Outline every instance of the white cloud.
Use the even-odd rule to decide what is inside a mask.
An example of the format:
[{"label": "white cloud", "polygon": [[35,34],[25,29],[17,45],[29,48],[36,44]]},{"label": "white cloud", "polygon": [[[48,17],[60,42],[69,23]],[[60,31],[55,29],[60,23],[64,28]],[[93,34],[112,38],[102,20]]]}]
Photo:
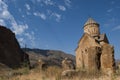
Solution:
[{"label": "white cloud", "polygon": [[120,25],[119,25],[113,29],[113,31],[118,30],[120,30]]},{"label": "white cloud", "polygon": [[54,2],[51,0],[42,0],[44,4],[49,5],[54,5]]},{"label": "white cloud", "polygon": [[15,32],[16,35],[22,35],[20,34],[24,33],[24,31],[28,29],[28,25],[26,24],[22,24],[22,25],[17,23],[14,18],[10,13],[8,10],[8,6],[2,1],[0,0],[0,8],[1,6],[0,17],[1,21],[4,20],[4,25],[6,20],[8,23],[8,20],[11,26],[11,30],[12,28],[13,32]]},{"label": "white cloud", "polygon": [[30,32],[32,33],[25,33],[25,36],[29,39],[31,43],[30,46],[35,47],[35,41],[34,32]]},{"label": "white cloud", "polygon": [[29,4],[25,4],[25,7],[28,9],[26,10],[30,10],[31,9]]},{"label": "white cloud", "polygon": [[[59,2],[55,0],[31,0],[34,5],[38,5],[39,6],[44,7],[46,12],[43,12],[43,9],[42,11],[38,10],[36,13],[36,10],[33,14],[33,15],[38,16],[42,19],[45,20],[49,18],[50,17],[51,19],[55,19],[58,23],[60,21],[62,16],[63,16],[63,13],[61,12],[58,13],[55,9],[59,9],[60,11],[64,11],[64,13],[67,9],[71,8],[71,2],[72,4],[71,0],[62,0],[61,3],[57,3]],[[52,6],[53,8],[54,9],[51,8]],[[47,5],[47,10],[46,8]]]},{"label": "white cloud", "polygon": [[26,12],[27,15],[31,15],[31,13],[30,12]]},{"label": "white cloud", "polygon": [[[21,46],[21,47],[25,47],[25,45],[28,45],[31,47],[35,47],[35,37],[33,36],[35,36],[33,31],[30,33],[26,32],[25,34],[24,32],[24,37],[19,37],[18,40]],[[28,44],[28,43],[29,43],[30,44]]]},{"label": "white cloud", "polygon": [[18,38],[19,43],[20,42],[23,42],[24,39],[22,38]]},{"label": "white cloud", "polygon": [[49,6],[50,5],[51,6],[55,5],[55,2],[51,0],[38,0],[31,0],[35,5],[36,3],[36,2],[37,1],[38,4],[39,2],[41,6],[42,3],[43,4]]},{"label": "white cloud", "polygon": [[18,41],[23,48],[25,45],[25,44],[24,40],[25,42],[24,38],[18,38]]},{"label": "white cloud", "polygon": [[60,10],[65,11],[66,11],[66,10],[65,6],[60,5],[58,6]]},{"label": "white cloud", "polygon": [[71,0],[64,0],[65,4],[67,7],[71,7]]},{"label": "white cloud", "polygon": [[41,19],[46,20],[47,17],[46,16],[44,13],[36,12],[34,12],[33,15],[36,16],[40,17]]},{"label": "white cloud", "polygon": [[34,12],[33,14],[34,16],[38,16],[39,13],[38,12]]},{"label": "white cloud", "polygon": [[34,36],[33,38],[32,35],[28,33],[25,33],[25,37],[26,35],[29,39],[33,41],[34,40]]},{"label": "white cloud", "polygon": [[116,21],[116,18],[114,17],[110,18],[102,25],[106,27],[114,26]]},{"label": "white cloud", "polygon": [[3,19],[0,19],[0,25],[6,26],[6,25]]},{"label": "white cloud", "polygon": [[[10,27],[13,32],[18,36],[20,36],[18,39],[18,40],[22,46],[22,44],[26,42],[25,41],[27,38],[33,45],[34,41],[34,38],[35,40],[33,33],[34,32],[30,33],[27,31],[29,27],[28,26],[27,24],[18,24],[11,13],[8,11],[8,5],[4,2],[1,0],[0,1],[0,24],[2,25],[6,25],[7,27],[9,23],[9,26],[12,26]],[[26,35],[26,39],[23,38],[23,35],[25,37]]]},{"label": "white cloud", "polygon": [[112,7],[111,9],[108,9],[107,11],[108,13],[113,11]]},{"label": "white cloud", "polygon": [[9,19],[11,17],[9,12],[6,10],[4,10],[1,15],[2,15],[3,18],[5,18]]},{"label": "white cloud", "polygon": [[59,22],[61,19],[61,15],[57,13],[52,13],[52,15],[50,15],[55,17],[57,22]]},{"label": "white cloud", "polygon": [[60,22],[61,18],[62,20],[62,15],[58,13],[54,12],[50,11],[52,10],[47,10],[48,15],[50,15],[50,18],[54,18],[57,22]]},{"label": "white cloud", "polygon": [[17,35],[22,35],[25,31],[26,30],[28,29],[28,25],[26,24],[22,25],[18,25],[14,22],[12,23],[13,27],[13,32]]}]

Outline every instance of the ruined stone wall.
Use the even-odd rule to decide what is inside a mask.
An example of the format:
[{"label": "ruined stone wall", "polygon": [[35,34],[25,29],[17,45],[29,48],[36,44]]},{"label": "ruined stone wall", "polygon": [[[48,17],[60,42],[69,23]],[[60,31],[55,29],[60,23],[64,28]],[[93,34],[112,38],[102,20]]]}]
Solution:
[{"label": "ruined stone wall", "polygon": [[115,65],[114,54],[114,50],[113,46],[112,46],[108,44],[104,44],[102,47],[101,61],[101,69],[103,72],[107,72],[105,71],[108,70],[108,69],[112,71],[114,71]]},{"label": "ruined stone wall", "polygon": [[88,53],[89,51],[88,56],[88,65],[87,70],[92,71],[96,71],[100,69],[100,62],[101,52],[101,48],[96,46],[88,48]]}]

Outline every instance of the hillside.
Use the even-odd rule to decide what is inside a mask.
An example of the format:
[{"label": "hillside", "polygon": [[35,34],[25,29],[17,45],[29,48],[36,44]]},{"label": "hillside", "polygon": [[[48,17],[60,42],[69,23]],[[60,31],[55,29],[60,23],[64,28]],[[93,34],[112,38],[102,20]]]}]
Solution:
[{"label": "hillside", "polygon": [[30,61],[31,65],[35,65],[38,60],[41,59],[47,62],[49,64],[47,65],[52,65],[52,66],[56,65],[57,66],[61,66],[61,61],[65,58],[67,57],[68,58],[74,61],[75,63],[75,56],[70,54],[68,54],[62,51],[56,50],[49,50],[37,49],[23,48],[22,50],[26,52],[29,56]]}]

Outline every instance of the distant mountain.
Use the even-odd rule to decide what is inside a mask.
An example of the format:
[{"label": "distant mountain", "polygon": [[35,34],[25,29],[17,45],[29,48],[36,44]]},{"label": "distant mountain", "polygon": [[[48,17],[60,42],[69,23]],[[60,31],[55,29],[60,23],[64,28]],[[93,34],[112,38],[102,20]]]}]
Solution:
[{"label": "distant mountain", "polygon": [[72,60],[73,60],[74,64],[75,62],[75,56],[70,54],[68,54],[62,51],[56,50],[48,50],[36,49],[24,48],[21,50],[25,51],[29,56],[30,62],[33,66],[39,59],[45,60],[44,61],[48,62],[49,65],[54,65],[61,66],[61,61],[65,58],[67,57],[68,58]]}]

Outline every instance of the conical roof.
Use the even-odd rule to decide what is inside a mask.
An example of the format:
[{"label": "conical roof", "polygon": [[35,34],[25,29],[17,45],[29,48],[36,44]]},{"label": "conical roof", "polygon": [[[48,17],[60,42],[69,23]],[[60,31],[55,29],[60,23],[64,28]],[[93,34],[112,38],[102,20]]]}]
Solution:
[{"label": "conical roof", "polygon": [[100,25],[92,18],[88,18],[87,22],[83,25],[85,26],[91,24],[95,24]]}]

